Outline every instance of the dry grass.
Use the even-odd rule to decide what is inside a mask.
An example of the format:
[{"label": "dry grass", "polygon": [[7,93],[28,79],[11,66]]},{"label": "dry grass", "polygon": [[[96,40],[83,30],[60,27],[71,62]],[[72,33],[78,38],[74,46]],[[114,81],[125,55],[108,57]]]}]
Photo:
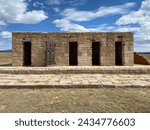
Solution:
[{"label": "dry grass", "polygon": [[119,88],[102,88],[100,89],[0,89],[0,112],[150,112],[150,89],[146,88],[142,89],[136,88],[125,88],[127,89]]},{"label": "dry grass", "polygon": [[11,64],[12,62],[12,53],[10,52],[0,52],[0,65],[2,65]]}]

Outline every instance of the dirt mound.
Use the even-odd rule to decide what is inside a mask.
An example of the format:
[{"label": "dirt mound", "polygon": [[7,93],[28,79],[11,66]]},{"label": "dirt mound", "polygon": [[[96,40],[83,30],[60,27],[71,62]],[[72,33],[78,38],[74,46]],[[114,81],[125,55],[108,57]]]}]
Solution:
[{"label": "dirt mound", "polygon": [[146,65],[150,65],[150,62],[146,59],[147,58],[135,52],[134,53],[134,64],[139,64]]}]

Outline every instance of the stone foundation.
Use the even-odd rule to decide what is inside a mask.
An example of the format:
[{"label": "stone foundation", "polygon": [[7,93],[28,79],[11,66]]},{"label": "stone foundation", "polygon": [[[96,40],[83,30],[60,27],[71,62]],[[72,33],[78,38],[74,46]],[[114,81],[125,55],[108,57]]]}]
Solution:
[{"label": "stone foundation", "polygon": [[128,74],[135,75],[146,74],[150,74],[150,66],[120,66],[122,67],[114,66],[103,66],[99,67],[93,66],[94,67],[86,66],[76,66],[78,67],[70,66],[55,66],[51,67],[0,67],[0,74],[39,74],[37,75],[46,74]]}]

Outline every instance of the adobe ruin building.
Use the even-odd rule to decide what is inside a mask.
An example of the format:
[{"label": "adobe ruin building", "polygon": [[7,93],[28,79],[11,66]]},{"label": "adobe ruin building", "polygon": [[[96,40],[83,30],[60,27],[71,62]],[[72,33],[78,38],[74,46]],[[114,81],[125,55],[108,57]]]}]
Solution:
[{"label": "adobe ruin building", "polygon": [[109,33],[111,32],[105,33],[94,32],[80,33],[64,33],[59,32],[41,33],[30,33],[26,32],[26,33],[15,32],[12,36],[13,50],[13,66],[30,66],[34,67],[55,66],[117,66],[115,65],[129,66],[133,65],[134,61],[133,54],[133,33],[128,32],[120,33]]}]

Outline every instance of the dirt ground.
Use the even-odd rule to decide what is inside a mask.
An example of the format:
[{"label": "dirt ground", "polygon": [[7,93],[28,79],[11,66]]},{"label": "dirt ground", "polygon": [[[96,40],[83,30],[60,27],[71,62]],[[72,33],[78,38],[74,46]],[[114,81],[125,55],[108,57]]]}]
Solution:
[{"label": "dirt ground", "polygon": [[142,88],[144,89],[136,88],[101,88],[99,89],[0,89],[0,112],[45,112],[79,112],[150,112],[150,89],[148,88]]}]

